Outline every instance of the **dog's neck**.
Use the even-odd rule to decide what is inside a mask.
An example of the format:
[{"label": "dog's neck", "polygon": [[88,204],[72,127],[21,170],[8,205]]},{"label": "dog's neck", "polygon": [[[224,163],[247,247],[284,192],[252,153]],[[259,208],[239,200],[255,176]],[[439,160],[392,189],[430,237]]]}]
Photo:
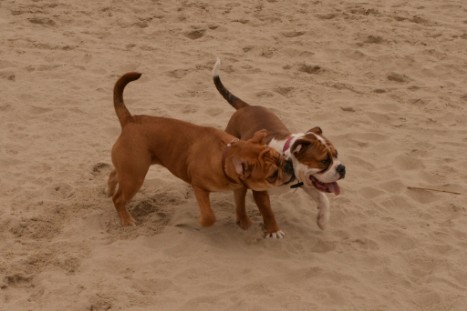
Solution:
[{"label": "dog's neck", "polygon": [[287,137],[283,139],[278,139],[274,138],[270,141],[269,146],[275,149],[279,152],[283,154],[286,159],[290,159],[292,155],[290,149],[296,140],[304,136],[306,134],[302,133],[294,133],[296,134],[291,134]]},{"label": "dog's neck", "polygon": [[[291,134],[285,138],[283,139],[276,139],[274,138],[270,141],[269,146],[277,150],[277,151],[282,153],[286,160],[292,160],[293,162],[293,155],[291,151],[291,147],[297,139],[301,138],[306,134],[302,133],[294,133],[296,134]],[[295,175],[295,177],[296,183],[290,186],[290,188],[297,188],[303,186],[304,184],[300,179],[300,177]]]}]

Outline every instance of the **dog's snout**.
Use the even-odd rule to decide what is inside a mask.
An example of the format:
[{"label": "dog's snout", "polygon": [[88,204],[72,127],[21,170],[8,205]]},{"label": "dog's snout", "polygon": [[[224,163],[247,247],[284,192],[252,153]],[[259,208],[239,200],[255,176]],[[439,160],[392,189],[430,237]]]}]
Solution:
[{"label": "dog's snout", "polygon": [[341,179],[345,177],[346,173],[346,169],[344,165],[340,164],[336,167],[336,170],[339,175]]}]

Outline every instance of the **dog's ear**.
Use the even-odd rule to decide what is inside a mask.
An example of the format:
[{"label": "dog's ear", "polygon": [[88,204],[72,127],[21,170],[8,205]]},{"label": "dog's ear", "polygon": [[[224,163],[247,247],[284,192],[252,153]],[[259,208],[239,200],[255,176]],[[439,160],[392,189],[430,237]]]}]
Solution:
[{"label": "dog's ear", "polygon": [[264,160],[268,159],[272,159],[274,158],[274,154],[271,148],[265,148],[264,150],[260,152],[259,157],[259,159]]},{"label": "dog's ear", "polygon": [[309,130],[307,133],[313,133],[318,135],[322,135],[323,132],[321,128],[317,126],[318,127],[315,127]]},{"label": "dog's ear", "polygon": [[309,140],[299,139],[298,138],[293,144],[290,150],[296,156],[298,156],[304,153],[312,144]]},{"label": "dog's ear", "polygon": [[242,179],[247,179],[251,174],[251,168],[247,161],[245,161],[236,157],[233,157],[232,162],[234,165],[235,170],[238,176]]},{"label": "dog's ear", "polygon": [[258,131],[253,135],[253,137],[246,141],[253,143],[260,144],[266,144],[266,137],[268,134],[267,130],[263,129]]}]

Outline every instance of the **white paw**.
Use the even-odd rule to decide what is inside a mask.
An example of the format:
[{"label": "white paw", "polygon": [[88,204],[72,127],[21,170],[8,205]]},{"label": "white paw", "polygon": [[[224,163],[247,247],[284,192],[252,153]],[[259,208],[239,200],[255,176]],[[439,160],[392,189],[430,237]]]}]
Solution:
[{"label": "white paw", "polygon": [[279,231],[271,233],[266,234],[265,238],[268,239],[281,239],[285,237],[285,233],[283,231],[279,230]]}]

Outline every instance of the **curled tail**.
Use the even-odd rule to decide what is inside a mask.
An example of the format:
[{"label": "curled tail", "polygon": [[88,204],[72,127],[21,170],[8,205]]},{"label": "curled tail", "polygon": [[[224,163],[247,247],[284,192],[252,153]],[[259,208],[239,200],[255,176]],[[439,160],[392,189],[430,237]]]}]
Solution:
[{"label": "curled tail", "polygon": [[212,75],[213,73],[213,80],[216,87],[216,88],[226,101],[237,110],[244,107],[249,106],[249,104],[238,98],[228,91],[224,86],[221,81],[219,75],[219,70],[221,61],[218,57],[217,60],[213,68]]},{"label": "curled tail", "polygon": [[123,98],[123,91],[126,85],[130,82],[138,79],[141,77],[141,73],[133,72],[129,72],[120,77],[117,81],[114,87],[114,105],[115,111],[120,122],[122,129],[126,123],[132,120],[132,116],[127,108],[124,103]]}]

